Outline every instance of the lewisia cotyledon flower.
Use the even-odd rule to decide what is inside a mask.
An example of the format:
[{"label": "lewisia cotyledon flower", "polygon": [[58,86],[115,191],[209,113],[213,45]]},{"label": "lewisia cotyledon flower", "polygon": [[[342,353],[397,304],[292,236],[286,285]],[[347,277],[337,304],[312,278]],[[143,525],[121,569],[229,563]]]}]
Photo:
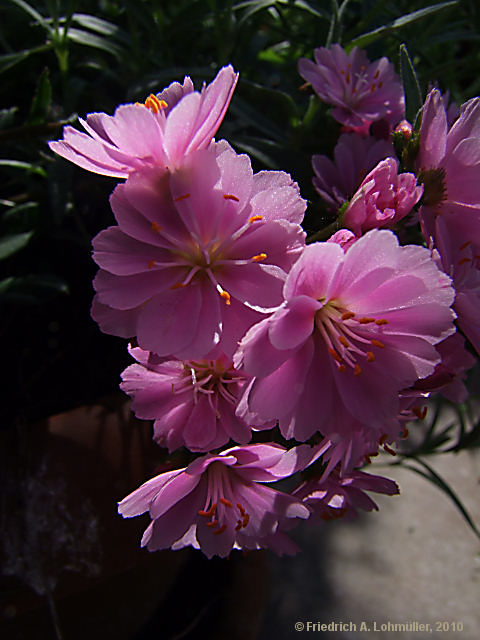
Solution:
[{"label": "lewisia cotyledon flower", "polygon": [[385,56],[371,63],[364,51],[354,47],[348,55],[339,44],[335,44],[329,49],[321,47],[314,50],[315,63],[302,57],[298,64],[299,73],[311,85],[321,100],[334,106],[332,115],[337,121],[350,128],[367,130],[370,123],[383,119],[391,125],[397,124],[404,116],[404,97],[402,85],[392,65]]},{"label": "lewisia cotyledon flower", "polygon": [[347,476],[341,476],[336,470],[325,479],[314,477],[302,482],[300,486],[291,493],[302,500],[312,512],[312,521],[317,519],[328,520],[343,517],[347,519],[352,519],[358,517],[358,509],[369,511],[378,510],[378,505],[364,492],[369,491],[389,495],[394,495],[399,493],[398,485],[390,479],[376,475],[368,474],[362,471],[353,471]]},{"label": "lewisia cotyledon flower", "polygon": [[289,273],[284,288],[285,303],[270,316],[252,327],[241,341],[234,362],[256,378],[249,385],[239,406],[240,412],[246,408],[262,420],[278,419],[284,437],[305,441],[317,430],[326,436],[336,424],[348,423],[352,417],[380,434],[398,431],[399,392],[432,373],[441,358],[433,346],[454,332],[452,305],[454,294],[449,278],[437,267],[428,250],[419,246],[400,246],[392,231],[376,229],[368,232],[344,253],[338,244],[325,242],[308,245]]},{"label": "lewisia cotyledon flower", "polygon": [[154,171],[136,172],[123,184],[117,186],[110,201],[118,225],[101,232],[94,240],[94,259],[101,268],[94,281],[98,299],[91,312],[103,330],[123,336],[136,336],[140,347],[162,356],[172,355],[180,359],[204,358],[216,345],[227,355],[232,355],[239,340],[248,328],[261,317],[260,312],[276,307],[282,300],[282,288],[287,272],[303,248],[305,235],[300,226],[305,207],[297,186],[285,172],[266,171],[253,175],[249,157],[235,154],[226,143],[215,143],[207,149],[197,151],[187,156],[181,170],[160,176]]},{"label": "lewisia cotyledon flower", "polygon": [[79,119],[87,134],[83,133],[69,126],[64,128],[63,140],[49,142],[50,148],[59,155],[85,169],[99,174],[126,179],[132,171],[151,166],[171,169],[180,165],[185,155],[195,150],[207,147],[212,140],[222,121],[231,99],[238,77],[230,65],[221,69],[214,80],[199,92],[195,92],[191,78],[185,77],[183,85],[175,82],[158,94],[151,94],[143,104],[126,104],[118,107],[113,116],[102,113],[90,113],[85,120]]},{"label": "lewisia cotyledon flower", "polygon": [[382,139],[377,139],[373,136],[363,137],[354,133],[344,133],[339,138],[334,150],[334,162],[325,155],[313,155],[312,160],[312,165],[316,175],[313,179],[314,186],[319,194],[329,207],[335,210],[341,207],[356,191],[367,174],[382,160],[388,157],[394,157],[395,153],[392,143]]},{"label": "lewisia cotyledon flower", "polygon": [[395,159],[390,157],[382,161],[367,175],[350,201],[342,217],[342,225],[350,229],[358,236],[373,228],[390,227],[410,213],[414,206],[421,198],[423,191],[423,186],[417,186],[417,180],[415,175],[411,173],[398,173],[398,163]]},{"label": "lewisia cotyledon flower", "polygon": [[131,517],[149,511],[152,522],[144,533],[141,544],[151,551],[168,548],[178,549],[189,545],[199,548],[210,558],[215,555],[223,557],[228,556],[232,549],[247,549],[270,548],[279,553],[296,553],[297,547],[281,530],[282,524],[292,519],[309,517],[310,513],[306,506],[298,499],[259,483],[276,481],[298,470],[298,462],[281,446],[274,444],[259,444],[232,448],[217,454],[207,454],[198,458],[185,468],[164,473],[148,481],[119,503],[119,513],[125,517]]},{"label": "lewisia cotyledon flower", "polygon": [[139,419],[154,419],[154,440],[171,451],[185,445],[190,451],[206,452],[225,445],[231,437],[237,444],[245,444],[251,439],[251,425],[235,415],[238,400],[248,378],[240,372],[233,369],[233,362],[223,354],[196,361],[188,361],[157,359],[154,355],[135,347],[129,352],[138,361],[122,373],[121,389],[133,398],[131,409]]}]

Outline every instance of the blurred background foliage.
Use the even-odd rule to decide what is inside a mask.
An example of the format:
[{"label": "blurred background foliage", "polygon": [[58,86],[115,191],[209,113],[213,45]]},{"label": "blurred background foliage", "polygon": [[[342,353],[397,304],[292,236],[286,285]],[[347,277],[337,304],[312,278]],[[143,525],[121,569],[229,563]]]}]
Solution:
[{"label": "blurred background foliage", "polygon": [[28,422],[91,401],[118,388],[119,373],[128,361],[123,340],[101,334],[89,316],[95,266],[90,257],[90,238],[114,221],[107,200],[117,181],[88,173],[52,155],[45,142],[61,137],[61,127],[92,111],[113,112],[117,104],[139,100],[190,74],[197,87],[212,79],[221,65],[230,63],[241,73],[238,88],[218,137],[226,137],[237,150],[250,153],[255,170],[274,167],[290,172],[310,205],[305,225],[308,232],[321,226],[324,214],[312,188],[311,153],[330,153],[339,134],[339,126],[328,114],[328,110],[305,88],[296,68],[299,57],[313,57],[313,48],[335,42],[365,47],[371,60],[386,55],[399,67],[399,46],[404,43],[416,68],[423,96],[432,81],[459,103],[480,92],[480,5],[474,0],[438,3],[358,0],[243,0],[121,0],[4,0],[0,9],[0,76],[2,88],[0,110],[0,330],[4,364],[4,426]]}]

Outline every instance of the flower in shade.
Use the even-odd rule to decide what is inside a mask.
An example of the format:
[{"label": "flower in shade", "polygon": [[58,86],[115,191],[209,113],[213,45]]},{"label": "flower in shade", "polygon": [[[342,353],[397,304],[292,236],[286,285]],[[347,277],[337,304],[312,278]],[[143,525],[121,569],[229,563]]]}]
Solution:
[{"label": "flower in shade", "polygon": [[119,503],[119,513],[125,517],[131,517],[149,511],[152,521],[143,536],[141,544],[152,551],[171,547],[175,549],[190,545],[200,549],[210,558],[215,555],[225,557],[234,549],[255,549],[269,547],[280,553],[295,553],[296,545],[280,530],[283,523],[296,518],[308,518],[309,510],[298,499],[259,483],[276,481],[297,471],[299,461],[282,447],[275,444],[260,444],[232,448],[217,454],[207,454],[198,458],[185,468],[164,473],[150,480]]},{"label": "flower in shade", "polygon": [[215,143],[207,149],[197,151],[187,156],[181,170],[160,176],[154,171],[134,172],[125,183],[117,186],[111,197],[111,203],[118,225],[103,231],[93,240],[94,259],[101,268],[93,283],[98,297],[91,312],[103,330],[122,336],[136,336],[140,347],[162,356],[172,355],[180,359],[201,359],[216,346],[231,356],[244,332],[261,317],[260,313],[281,303],[283,283],[287,272],[303,248],[305,235],[300,226],[305,206],[296,184],[283,172],[263,172],[253,175],[248,156],[235,154],[226,143]]},{"label": "flower in shade", "polygon": [[480,181],[478,177],[480,169],[480,98],[475,98],[462,105],[460,115],[450,128],[445,101],[438,90],[432,90],[428,95],[422,111],[419,151],[416,160],[416,168],[419,179],[424,185],[424,194],[420,211],[422,223],[427,233],[432,236],[436,246],[439,231],[435,228],[437,218],[442,217],[446,225],[444,230],[459,238],[460,244],[469,241],[480,248]]},{"label": "flower in shade", "polygon": [[154,355],[134,347],[129,353],[138,361],[123,372],[121,388],[133,398],[131,409],[138,418],[154,420],[154,438],[159,445],[167,447],[170,452],[184,445],[192,451],[204,452],[223,446],[232,438],[236,443],[245,444],[251,439],[251,427],[235,414],[238,399],[247,381],[246,376],[233,369],[233,362],[223,354],[207,359],[195,361],[186,361],[158,359]]},{"label": "flower in shade", "polygon": [[175,82],[158,94],[151,94],[143,104],[126,104],[118,107],[113,116],[102,113],[90,113],[81,123],[87,133],[82,133],[69,126],[64,128],[63,140],[49,142],[50,148],[59,155],[87,170],[104,175],[125,178],[133,171],[150,166],[174,168],[180,165],[185,154],[209,145],[220,125],[230,102],[238,77],[230,65],[221,69],[211,84],[203,87],[200,93],[196,92],[189,77],[185,77],[183,85]]},{"label": "flower in shade", "polygon": [[335,44],[329,49],[321,47],[314,50],[315,62],[304,58],[300,59],[298,66],[300,75],[311,84],[314,90],[321,100],[334,106],[332,115],[337,121],[350,128],[367,131],[370,123],[383,119],[391,125],[398,123],[404,116],[404,96],[402,86],[393,66],[385,56],[371,63],[363,50],[354,47],[348,55],[339,44]]},{"label": "flower in shade", "polygon": [[261,420],[278,419],[283,436],[305,442],[316,430],[326,435],[333,424],[340,424],[352,417],[368,427],[386,433],[398,428],[399,392],[432,373],[441,358],[433,346],[454,332],[452,305],[454,294],[449,278],[438,269],[428,250],[419,246],[400,246],[392,231],[375,229],[366,233],[345,252],[338,244],[326,242],[308,245],[289,273],[284,288],[284,302],[272,315],[253,326],[242,340],[233,361],[255,377],[239,404],[239,412],[246,408]]},{"label": "flower in shade", "polygon": [[346,476],[341,476],[337,469],[325,479],[314,477],[305,481],[296,489],[291,494],[303,500],[312,512],[312,521],[317,519],[328,520],[343,517],[351,519],[358,517],[358,508],[367,511],[378,510],[376,503],[368,496],[367,491],[389,495],[394,495],[399,493],[398,485],[393,481],[384,477],[370,474],[357,470]]},{"label": "flower in shade", "polygon": [[423,191],[423,186],[417,186],[417,180],[415,175],[411,173],[398,173],[398,163],[393,157],[383,160],[367,175],[350,201],[342,217],[342,225],[350,229],[358,236],[373,228],[390,227],[409,214],[413,207],[421,198]]},{"label": "flower in shade", "polygon": [[313,184],[319,194],[329,207],[335,210],[341,207],[343,203],[352,197],[365,177],[381,160],[395,155],[393,145],[385,140],[378,140],[371,136],[365,138],[354,133],[345,133],[340,136],[334,150],[334,162],[325,155],[313,155],[312,160],[312,165],[316,175],[313,179]]}]

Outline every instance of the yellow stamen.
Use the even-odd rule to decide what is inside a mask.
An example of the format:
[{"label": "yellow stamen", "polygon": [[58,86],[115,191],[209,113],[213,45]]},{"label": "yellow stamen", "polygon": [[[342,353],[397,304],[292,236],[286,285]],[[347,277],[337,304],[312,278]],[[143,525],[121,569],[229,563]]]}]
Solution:
[{"label": "yellow stamen", "polygon": [[267,254],[265,253],[261,253],[257,255],[256,255],[251,258],[252,261],[256,262],[260,262],[266,259],[267,258]]},{"label": "yellow stamen", "polygon": [[222,497],[219,498],[220,502],[225,506],[229,508],[231,508],[233,507],[232,503],[228,500]]},{"label": "yellow stamen", "polygon": [[353,318],[355,315],[356,314],[350,311],[346,311],[348,312],[343,313],[341,317],[342,320],[347,320]]},{"label": "yellow stamen", "polygon": [[389,324],[388,320],[384,319],[377,319],[376,321],[375,319],[375,324],[379,326]]},{"label": "yellow stamen", "polygon": [[348,348],[350,346],[348,340],[342,335],[340,335],[338,339],[339,339],[339,341],[343,346]]},{"label": "yellow stamen", "polygon": [[366,324],[370,323],[375,322],[375,318],[367,317],[363,317],[357,320],[361,324]]},{"label": "yellow stamen", "polygon": [[225,194],[223,195],[224,199],[228,200],[232,200],[236,202],[239,202],[239,198],[232,194]]},{"label": "yellow stamen", "polygon": [[371,342],[372,345],[381,348],[385,348],[385,344],[380,341],[376,339],[372,339]]},{"label": "yellow stamen", "polygon": [[258,221],[263,219],[263,216],[261,215],[257,215],[250,217],[248,221],[250,223],[254,223],[252,222]]},{"label": "yellow stamen", "polygon": [[369,351],[366,355],[367,355],[367,361],[370,362],[374,362],[375,360],[375,356],[373,352]]},{"label": "yellow stamen", "polygon": [[229,293],[226,291],[224,290],[220,292],[220,298],[221,296],[224,300],[227,306],[229,306],[231,303],[231,297]]}]

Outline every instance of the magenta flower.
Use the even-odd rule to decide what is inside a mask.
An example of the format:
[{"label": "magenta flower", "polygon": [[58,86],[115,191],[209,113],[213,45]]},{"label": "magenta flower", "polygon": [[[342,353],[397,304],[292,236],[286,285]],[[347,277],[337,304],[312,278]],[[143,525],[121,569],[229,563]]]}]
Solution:
[{"label": "magenta flower", "polygon": [[395,482],[382,476],[368,474],[362,471],[353,471],[347,476],[340,476],[337,471],[324,480],[318,477],[311,478],[303,482],[292,494],[303,501],[308,506],[312,513],[311,519],[329,520],[344,517],[350,519],[358,517],[358,508],[367,511],[378,510],[378,505],[364,492],[369,491],[389,495],[399,494],[399,488]]},{"label": "magenta flower", "polygon": [[175,82],[158,94],[149,96],[144,104],[126,104],[118,107],[112,117],[102,113],[90,113],[85,120],[79,119],[87,134],[78,131],[72,127],[65,127],[63,140],[49,142],[50,148],[59,155],[87,170],[104,175],[125,178],[133,171],[152,166],[172,169],[180,165],[184,156],[195,150],[204,148],[209,145],[220,125],[230,102],[238,77],[230,65],[221,69],[211,84],[203,87],[200,93],[194,91],[193,84],[189,77],[185,77],[183,85]]},{"label": "magenta flower", "polygon": [[417,180],[415,175],[411,173],[398,173],[398,163],[393,157],[383,160],[365,177],[358,190],[352,198],[342,217],[342,225],[350,229],[358,236],[373,228],[390,227],[410,213],[413,207],[421,198],[423,191],[423,186],[417,186]]},{"label": "magenta flower", "polygon": [[419,379],[430,375],[441,358],[433,346],[454,332],[453,321],[454,315],[450,308],[454,297],[449,278],[438,269],[428,250],[419,246],[399,246],[396,236],[388,230],[371,230],[345,252],[338,244],[325,242],[309,245],[289,273],[284,288],[284,304],[270,316],[252,327],[241,342],[234,362],[256,377],[239,406],[239,412],[244,406],[261,420],[278,419],[283,437],[306,441],[316,430],[328,435],[332,424],[348,423],[352,417],[368,427],[386,433],[398,429],[399,393]]},{"label": "magenta flower", "polygon": [[149,511],[152,521],[143,536],[141,544],[151,551],[172,547],[176,549],[188,546],[199,548],[210,558],[215,555],[225,557],[234,549],[254,549],[270,547],[279,553],[294,553],[297,548],[281,530],[281,525],[289,520],[299,518],[306,519],[310,512],[298,499],[258,483],[276,481],[296,471],[298,466],[294,457],[281,446],[273,443],[231,448],[216,455],[207,454],[195,460],[186,468],[164,473],[150,480],[119,503],[119,513],[125,517],[131,517]]},{"label": "magenta flower", "polygon": [[233,369],[233,362],[223,354],[211,359],[195,361],[161,360],[137,347],[129,351],[138,363],[130,366],[123,372],[121,389],[133,398],[131,409],[139,419],[154,419],[154,439],[161,446],[167,447],[170,452],[182,446],[194,451],[204,452],[223,446],[232,438],[236,443],[245,444],[251,439],[251,426],[235,415],[238,399],[248,379],[245,375]]},{"label": "magenta flower", "polygon": [[248,156],[235,154],[226,143],[216,143],[209,148],[189,154],[180,170],[161,177],[154,171],[134,172],[125,183],[117,186],[111,197],[111,203],[118,225],[101,232],[94,240],[94,258],[101,269],[93,282],[98,296],[92,311],[103,330],[123,336],[135,326],[134,334],[141,348],[159,355],[187,359],[203,358],[216,346],[231,356],[244,332],[261,317],[259,311],[276,307],[282,300],[282,287],[288,270],[303,249],[305,235],[299,225],[305,208],[296,184],[284,172],[263,172],[253,175]]},{"label": "magenta flower", "polygon": [[334,150],[334,162],[324,155],[313,155],[312,160],[312,165],[316,175],[313,179],[313,183],[320,196],[330,207],[335,210],[342,206],[344,202],[352,197],[367,174],[382,160],[395,155],[393,145],[385,140],[378,140],[371,136],[365,138],[354,133],[345,133],[340,136]]},{"label": "magenta flower", "polygon": [[404,98],[402,86],[392,64],[384,57],[371,63],[363,50],[354,47],[348,55],[339,44],[335,44],[329,49],[321,47],[314,50],[315,63],[302,57],[298,64],[299,73],[313,88],[321,100],[334,106],[332,116],[339,122],[346,126],[364,131],[370,123],[383,119],[393,126],[404,117]]}]

